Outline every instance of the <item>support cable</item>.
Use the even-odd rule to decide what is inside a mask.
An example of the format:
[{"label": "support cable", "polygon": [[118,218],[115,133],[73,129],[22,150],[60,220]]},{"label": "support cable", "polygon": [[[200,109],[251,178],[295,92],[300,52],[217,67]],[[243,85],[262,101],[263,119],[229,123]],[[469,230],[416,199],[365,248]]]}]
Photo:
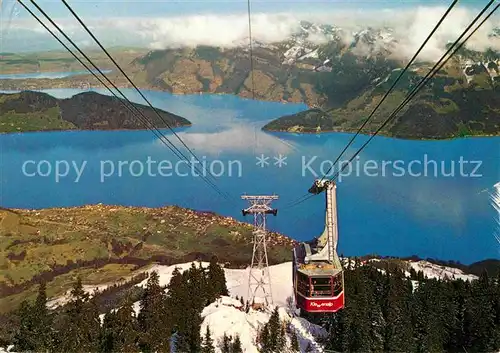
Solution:
[{"label": "support cable", "polygon": [[251,85],[252,99],[255,100],[255,93],[254,74],[254,70],[253,49],[253,42],[252,33],[251,12],[251,5],[250,0],[247,0],[248,25],[249,37],[249,45],[250,65]]},{"label": "support cable", "polygon": [[[330,180],[334,181],[340,174],[350,163],[366,146],[404,107],[412,100],[421,88],[423,88],[434,75],[442,69],[442,68],[448,61],[465,43],[493,14],[500,6],[500,2],[463,41],[459,43],[466,34],[495,1],[496,0],[490,0],[489,2],[464,31],[461,35],[450,47],[446,52],[435,64],[427,74],[413,89],[375,132],[349,160]],[[305,195],[296,201],[291,203],[284,208],[291,208],[307,200],[316,194],[308,194],[310,195]],[[458,45],[458,46],[454,51],[453,49]]]},{"label": "support cable", "polygon": [[389,89],[367,118],[359,128],[355,134],[344,148],[337,158],[330,167],[325,174],[320,180],[321,181],[326,177],[333,167],[340,159],[345,152],[351,145],[355,139],[370,120],[371,120],[375,113],[393,90],[404,74],[408,71],[410,67],[414,62],[425,46],[434,35],[438,29],[454,7],[457,4],[458,0],[454,0],[450,5],[446,11],[430,33],[416,52],[406,66],[400,73]]},{"label": "support cable", "polygon": [[[90,36],[103,51],[127,80],[156,114],[164,123],[171,131],[174,135],[188,151],[201,165],[202,163],[194,153],[184,142],[164,119],[158,111],[149,101],[137,86],[133,82],[129,77],[110,54],[107,50],[95,36],[92,32],[67,2],[66,0],[61,0],[62,2],[81,25]],[[215,177],[209,173],[209,174],[215,181]],[[35,0],[31,0],[33,4],[34,1]]]},{"label": "support cable", "polygon": [[[490,0],[489,4],[485,7],[471,23],[462,34],[450,47],[447,51],[419,83],[406,97],[404,101],[394,110],[384,122],[375,132],[358,150],[341,169],[330,180],[335,180],[338,176],[350,163],[368,144],[389,122],[393,120],[396,116],[415,96],[444,66],[453,56],[476,32],[493,14],[500,6],[499,2],[495,7],[479,24],[461,43],[460,41],[486,11],[496,0]],[[457,44],[458,46],[454,48]]]},{"label": "support cable", "polygon": [[[157,128],[153,124],[149,122],[147,118],[114,84],[92,61],[85,53],[81,51],[77,45],[64,33],[38,5],[31,0],[35,6],[51,23],[55,27],[60,31],[63,35],[80,53],[120,94],[124,98],[122,99],[118,98],[115,92],[109,88],[97,74],[91,69],[60,39],[57,36],[49,27],[20,0],[17,0],[42,26],[85,68],[115,97],[135,116],[144,124],[146,128],[150,129],[160,140],[164,144],[181,160],[186,159],[186,157],[182,158],[182,154],[172,142]],[[226,197],[216,186],[209,183],[221,196]],[[210,182],[204,179],[204,176],[201,178],[207,182]],[[170,143],[171,147],[166,142]]]}]

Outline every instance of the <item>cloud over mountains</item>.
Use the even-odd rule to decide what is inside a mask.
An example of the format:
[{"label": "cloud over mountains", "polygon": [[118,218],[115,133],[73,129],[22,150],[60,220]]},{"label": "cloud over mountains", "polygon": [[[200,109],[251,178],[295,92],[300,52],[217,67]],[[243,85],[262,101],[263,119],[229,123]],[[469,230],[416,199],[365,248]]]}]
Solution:
[{"label": "cloud over mountains", "polygon": [[[222,15],[212,14],[149,18],[84,18],[100,39],[108,45],[137,45],[148,46],[154,49],[174,48],[186,46],[207,45],[225,47],[240,45],[248,39],[248,22],[247,13]],[[397,52],[406,57],[410,57],[419,47],[445,11],[445,7],[420,7],[409,9],[396,9],[361,11],[341,10],[333,12],[311,13],[252,13],[252,30],[254,39],[267,43],[284,40],[299,29],[299,21],[304,20],[320,24],[331,24],[343,29],[345,40],[349,41],[354,32],[369,27],[390,27],[394,29],[394,36],[397,41]],[[440,56],[446,43],[454,41],[478,13],[469,8],[456,8],[444,22],[425,50],[421,57],[427,59],[435,59]],[[57,44],[48,34],[43,33],[43,28],[32,20],[14,18],[2,23],[2,37],[5,50],[12,44],[20,44],[19,38],[45,39]],[[492,17],[471,39],[467,46],[472,49],[483,50],[489,47],[500,50],[500,37],[489,37],[493,29],[500,26],[500,15]],[[55,20],[80,43],[85,43],[89,38],[73,19]],[[325,39],[319,33],[314,39],[319,42]]]}]

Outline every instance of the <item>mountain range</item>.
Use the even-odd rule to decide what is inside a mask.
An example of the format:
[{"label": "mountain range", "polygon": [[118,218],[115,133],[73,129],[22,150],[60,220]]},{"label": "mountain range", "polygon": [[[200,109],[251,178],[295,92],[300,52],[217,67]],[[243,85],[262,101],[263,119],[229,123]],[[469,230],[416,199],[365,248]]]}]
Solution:
[{"label": "mountain range", "polygon": [[[357,131],[393,84],[407,63],[407,56],[413,53],[397,29],[386,27],[378,28],[370,27],[354,32],[332,25],[321,25],[301,20],[297,31],[284,40],[276,43],[269,43],[253,40],[251,53],[248,38],[227,47],[199,46],[146,51],[123,51],[123,56],[115,51],[114,55],[138,87],[171,92],[175,94],[197,94],[202,93],[233,94],[248,98],[285,102],[305,102],[311,109],[290,116],[278,117],[264,126],[263,130],[297,132]],[[500,38],[500,29],[496,28],[489,34],[491,48],[474,50],[466,47],[460,49],[430,81],[380,133],[387,136],[422,139],[439,139],[475,135],[490,136],[500,134],[500,53],[497,49]],[[434,65],[434,61],[424,61],[428,55],[424,55],[423,59],[415,62],[401,79],[370,121],[366,125],[361,133],[373,133]],[[32,89],[97,87],[101,86],[91,75],[53,79],[4,79],[1,84],[7,89]],[[132,87],[121,73],[113,72],[107,75],[119,87]],[[73,60],[64,58],[60,63],[66,68]],[[6,58],[6,63],[16,65],[21,61]],[[107,61],[95,54],[104,65]]]},{"label": "mountain range", "polygon": [[[312,109],[302,113],[277,119],[265,126],[265,130],[298,132],[353,131],[360,126],[398,76],[407,61],[399,58],[399,39],[392,28],[369,28],[353,33],[331,25],[320,25],[302,21],[299,30],[287,40],[277,43],[253,42],[253,86],[250,71],[250,47],[242,42],[231,48],[200,46],[193,48],[154,50],[132,62],[135,78],[152,87],[176,93],[198,93],[203,92],[232,94],[259,99],[307,103]],[[461,48],[421,92],[382,133],[386,135],[409,138],[446,138],[469,135],[497,135],[499,131],[500,113],[500,52],[493,49],[479,51]],[[405,96],[428,72],[434,63],[419,61],[412,65],[371,122],[366,125],[364,132],[373,132],[390,112],[402,101]],[[500,38],[500,30],[496,28],[489,36],[493,39]]]}]

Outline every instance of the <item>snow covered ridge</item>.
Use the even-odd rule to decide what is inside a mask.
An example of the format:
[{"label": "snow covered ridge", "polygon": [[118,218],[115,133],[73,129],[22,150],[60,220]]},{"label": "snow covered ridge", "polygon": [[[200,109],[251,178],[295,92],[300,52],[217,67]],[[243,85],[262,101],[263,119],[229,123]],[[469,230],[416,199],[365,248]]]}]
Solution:
[{"label": "snow covered ridge", "polygon": [[[248,353],[259,353],[257,346],[257,335],[261,328],[269,321],[270,313],[250,310],[247,314],[241,308],[241,303],[234,299],[227,297],[223,297],[205,308],[202,313],[204,320],[201,328],[201,332],[205,332],[207,326],[209,326],[217,347],[225,334],[232,337],[239,336],[242,344],[243,352]],[[319,346],[316,342],[316,338],[327,336],[327,332],[319,326],[311,324],[304,319],[291,316],[285,308],[280,307],[279,310],[280,319],[290,325],[297,335],[301,352],[305,351],[309,344],[317,352],[322,352]],[[288,337],[286,346],[290,346],[290,341]],[[220,348],[216,348],[215,352],[220,352]]]},{"label": "snow covered ridge", "polygon": [[[345,29],[332,24],[318,24],[305,21],[299,21],[296,29],[287,40],[282,43],[285,50],[283,64],[291,64],[312,57],[317,58],[321,60],[332,59],[317,52],[322,47],[329,47],[338,45],[349,48],[352,53],[358,56],[371,56],[381,54],[387,56],[396,56],[402,59],[399,55],[403,52],[413,55],[417,48],[411,48],[404,33],[399,33],[393,28],[385,26],[381,27],[370,27],[354,29]],[[417,60],[428,60],[432,61],[438,58],[444,53],[446,42],[439,43],[428,49],[427,54],[423,51]],[[491,32],[488,36],[496,41],[500,34],[500,28],[493,28]],[[264,43],[254,39],[254,45],[271,48],[277,43]],[[248,40],[240,42],[242,46],[248,46]],[[492,48],[498,49],[498,45],[492,42]],[[443,52],[436,56],[440,48]]]},{"label": "snow covered ridge", "polygon": [[[270,266],[270,274],[272,285],[272,289],[274,304],[284,308],[288,307],[288,298],[293,296],[292,275],[292,262],[287,262],[281,264]],[[461,270],[456,268],[434,264],[428,261],[423,260],[419,261],[403,261],[417,272],[422,271],[425,277],[431,278],[472,280],[477,279],[477,276],[465,273]],[[228,291],[232,297],[242,297],[246,300],[248,293],[248,286],[249,268],[245,269],[230,269],[224,268]],[[173,271],[178,267],[181,272],[190,269],[192,262],[188,262],[169,266],[163,265],[153,265],[144,271],[150,273],[157,272],[159,276],[159,285],[164,286],[169,285]],[[69,302],[70,296],[69,290],[65,295],[51,299],[48,304],[49,307],[54,308]],[[95,290],[103,290],[111,286],[116,283],[107,283],[100,285],[85,285],[84,289],[88,294],[93,294]],[[353,263],[353,259],[345,258],[343,259],[344,266],[348,266],[349,262]],[[145,288],[148,279],[146,279],[136,285]],[[363,262],[379,262],[384,260],[376,259],[371,259]],[[206,268],[210,263],[201,261],[201,265]],[[138,310],[138,301],[135,306]],[[410,273],[406,271],[408,278]]]},{"label": "snow covered ridge", "polygon": [[450,267],[437,265],[426,261],[419,261],[417,262],[409,262],[410,266],[417,272],[422,271],[425,277],[429,278],[444,279],[461,279],[466,281],[470,281],[478,278],[477,276],[469,274],[465,274],[462,270]]},{"label": "snow covered ridge", "polygon": [[[424,275],[424,277],[431,279],[436,279],[449,280],[460,279],[466,281],[471,281],[479,278],[477,276],[472,274],[468,274],[461,270],[460,269],[448,266],[440,265],[424,260],[415,261],[405,260],[400,260],[409,267],[405,271],[406,278],[411,276],[409,270],[412,269],[417,273],[421,271]],[[380,262],[385,260],[374,258],[362,262],[363,264]],[[344,259],[344,266],[348,265]],[[347,260],[353,262],[352,258],[351,260]]]},{"label": "snow covered ridge", "polygon": [[[216,347],[215,353],[221,352],[219,343],[225,335],[234,337],[239,336],[244,353],[258,353],[258,334],[271,317],[271,310],[263,312],[251,310],[245,312],[240,301],[233,298],[241,296],[245,302],[247,298],[249,268],[246,269],[224,269],[227,287],[231,297],[222,297],[204,308],[201,314],[203,320],[200,334],[204,334],[208,325]],[[292,330],[296,333],[302,353],[309,345],[313,352],[323,352],[319,341],[328,334],[322,327],[312,324],[303,318],[295,317],[294,312],[290,307],[291,299],[293,294],[292,277],[292,262],[270,266],[270,273],[274,305],[278,307],[280,319]],[[437,265],[427,261],[406,261],[400,260],[403,266],[413,269],[418,272],[422,271],[426,277],[430,278],[474,280],[478,277],[466,274],[461,270],[450,267]],[[192,262],[169,266],[163,265],[153,265],[144,271],[150,273],[154,271],[159,275],[159,285],[164,286],[168,285],[176,268],[182,272],[191,268]],[[51,300],[52,306],[64,304],[69,298],[67,295]],[[380,259],[370,259],[363,262],[365,265],[374,264],[385,261]],[[346,267],[354,263],[354,259],[344,258],[343,261]],[[139,313],[139,301],[133,304],[135,313]],[[136,285],[144,288],[147,283],[147,279]],[[93,288],[87,286],[83,289],[92,294]],[[287,347],[291,344],[290,336],[287,335]],[[208,267],[209,262],[202,262],[201,267]],[[100,285],[101,290],[113,283]],[[0,349],[0,353],[4,353],[5,351]],[[409,270],[406,276],[410,276]]]},{"label": "snow covered ridge", "polygon": [[[248,293],[248,281],[249,269],[224,269],[227,287],[229,291],[230,297],[223,297],[206,307],[202,313],[203,322],[201,328],[201,334],[205,333],[208,324],[216,347],[223,338],[224,334],[228,336],[239,336],[242,344],[243,352],[248,353],[258,353],[257,344],[257,334],[269,320],[271,313],[251,310],[247,314],[242,308],[241,302],[231,297],[242,297],[246,300]],[[294,317],[290,312],[289,307],[290,298],[293,294],[292,279],[292,262],[270,266],[270,273],[274,305],[279,308],[280,319],[290,325],[297,335],[301,351],[305,351],[306,347],[310,345],[314,352],[322,352],[315,339],[328,335],[324,329],[301,318]],[[168,285],[172,277],[173,272],[177,267],[182,272],[189,269],[193,263],[189,262],[170,266],[154,265],[146,271],[150,273],[156,271],[159,276],[159,284],[163,286]],[[71,298],[67,295],[54,299],[48,304],[53,307],[66,303]],[[135,302],[133,306],[137,315],[139,311],[139,302]],[[84,290],[89,293],[93,293],[93,288],[85,285]],[[147,279],[136,285],[142,287],[146,287]],[[202,267],[208,267],[209,262],[201,262]],[[101,290],[113,284],[107,284],[99,287]],[[215,352],[219,353],[221,348],[216,348]],[[105,315],[100,315],[102,320]]]}]

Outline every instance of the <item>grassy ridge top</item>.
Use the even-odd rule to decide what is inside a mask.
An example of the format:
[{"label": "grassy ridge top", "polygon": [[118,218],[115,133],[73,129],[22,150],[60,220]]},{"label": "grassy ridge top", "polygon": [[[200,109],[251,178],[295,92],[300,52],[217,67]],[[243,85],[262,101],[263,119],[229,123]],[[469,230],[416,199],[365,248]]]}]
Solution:
[{"label": "grassy ridge top", "polygon": [[[213,255],[233,266],[245,266],[250,263],[252,252],[252,226],[227,217],[171,206],[159,208],[146,208],[98,205],[70,208],[58,208],[38,210],[0,210],[0,312],[8,311],[19,304],[21,300],[34,294],[38,282],[43,279],[48,282],[49,295],[59,295],[69,288],[77,275],[83,275],[87,284],[96,284],[117,280],[132,275],[137,271],[153,262],[171,264],[199,259],[208,260]],[[272,234],[269,243],[268,255],[271,264],[290,260],[290,252],[294,241],[279,234]]]}]

